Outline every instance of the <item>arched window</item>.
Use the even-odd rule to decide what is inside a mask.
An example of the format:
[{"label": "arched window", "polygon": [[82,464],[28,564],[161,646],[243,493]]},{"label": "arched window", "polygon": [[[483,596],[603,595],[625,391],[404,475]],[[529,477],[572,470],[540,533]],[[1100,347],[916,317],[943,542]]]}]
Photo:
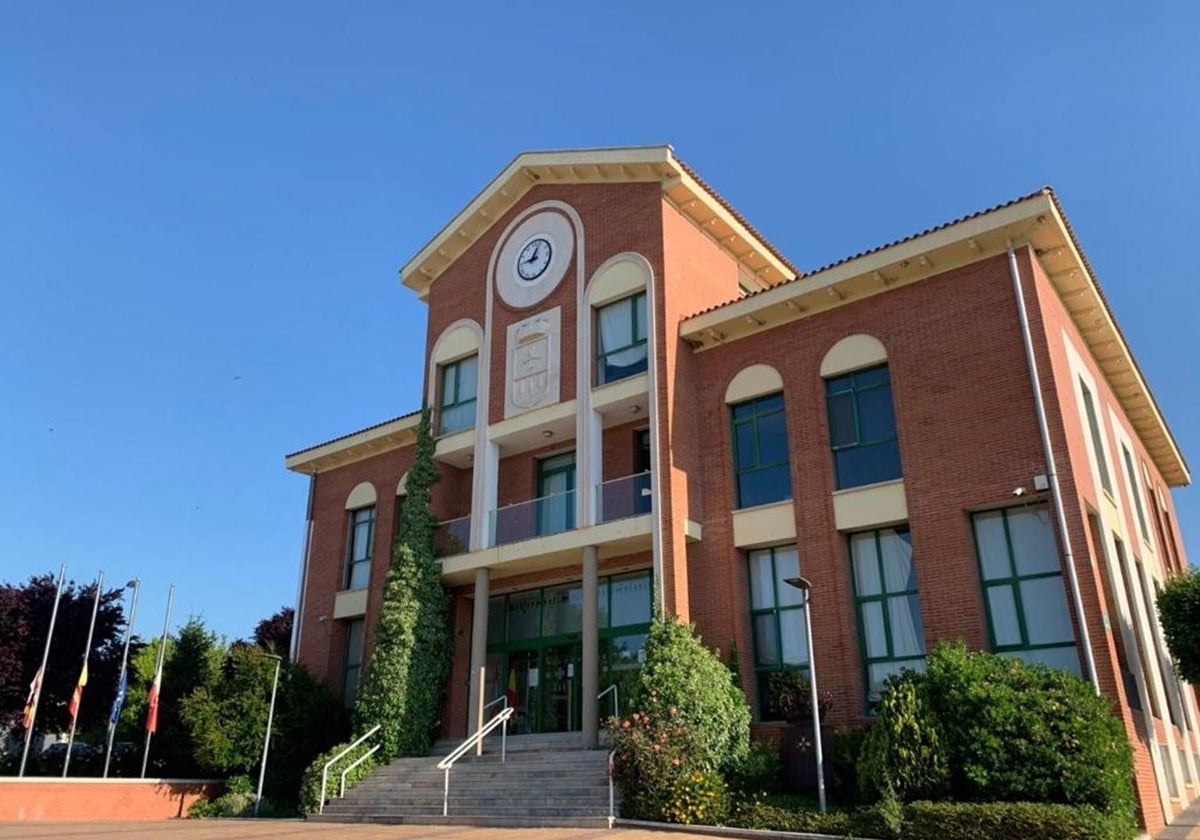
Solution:
[{"label": "arched window", "polygon": [[352,490],[347,499],[348,525],[346,560],[342,587],[347,590],[365,589],[369,582],[376,512],[376,490],[370,482],[361,482]]},{"label": "arched window", "polygon": [[738,509],[773,503],[792,498],[789,456],[781,377],[775,369],[766,365],[753,365],[739,372],[727,387],[725,399],[731,410],[735,488],[735,504]]},{"label": "arched window", "polygon": [[902,475],[886,350],[878,340],[870,336],[860,334],[843,338],[828,351],[821,365],[821,374],[825,381],[830,440],[835,470],[835,488],[844,489],[898,479]]}]

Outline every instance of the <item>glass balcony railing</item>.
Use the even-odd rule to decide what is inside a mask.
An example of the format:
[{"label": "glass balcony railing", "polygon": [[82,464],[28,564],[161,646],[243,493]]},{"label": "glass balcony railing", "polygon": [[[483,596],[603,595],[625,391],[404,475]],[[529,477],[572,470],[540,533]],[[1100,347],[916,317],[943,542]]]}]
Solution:
[{"label": "glass balcony railing", "polygon": [[449,556],[468,552],[470,547],[471,516],[464,517],[442,522],[434,533],[434,553],[440,557]]},{"label": "glass balcony railing", "polygon": [[651,486],[651,474],[649,471],[603,482],[597,486],[596,500],[597,504],[596,519],[597,523],[604,523],[639,515],[650,512],[652,507]]},{"label": "glass balcony railing", "polygon": [[503,507],[491,512],[490,527],[490,546],[502,545],[570,530],[575,527],[575,491],[571,490]]}]

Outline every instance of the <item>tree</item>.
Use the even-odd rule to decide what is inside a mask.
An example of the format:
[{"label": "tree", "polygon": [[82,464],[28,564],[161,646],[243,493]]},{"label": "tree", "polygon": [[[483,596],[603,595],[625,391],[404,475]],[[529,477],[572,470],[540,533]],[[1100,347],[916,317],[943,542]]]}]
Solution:
[{"label": "tree", "polygon": [[427,406],[423,411],[418,429],[414,462],[408,473],[407,498],[402,512],[398,538],[384,586],[383,600],[374,631],[374,647],[366,663],[354,710],[355,731],[364,732],[376,724],[381,724],[381,756],[385,761],[400,755],[427,755],[441,705],[443,685],[450,668],[451,643],[448,627],[448,598],[441,584],[441,568],[433,552],[433,536],[438,523],[431,510],[430,487],[440,479],[435,464],[430,412]]},{"label": "tree", "polygon": [[291,641],[293,629],[294,611],[292,607],[284,606],[268,618],[259,621],[255,628],[253,636],[255,644],[267,651],[289,659]]},{"label": "tree", "polygon": [[[25,584],[0,584],[0,702],[0,730],[10,730],[19,725],[29,687],[41,662],[55,597],[57,576],[47,574],[31,577]],[[62,591],[36,722],[37,730],[45,732],[65,731],[71,725],[67,705],[78,679],[95,595],[95,583],[81,586],[68,580]],[[121,658],[125,623],[122,604],[123,589],[102,591],[89,660],[89,680],[77,723],[80,733],[104,728],[115,692]]]},{"label": "tree", "polygon": [[1189,572],[1176,575],[1167,580],[1156,601],[1167,645],[1176,664],[1179,677],[1193,684],[1200,684],[1200,569],[1192,568]]},{"label": "tree", "polygon": [[[199,770],[194,739],[180,716],[183,700],[199,688],[213,685],[221,676],[221,665],[227,651],[215,634],[206,628],[201,619],[192,616],[175,637],[168,636],[156,732],[153,737],[149,765],[155,775],[194,776]],[[144,740],[149,686],[154,678],[160,640],[154,639],[136,656],[131,656],[129,684],[126,702],[122,712],[119,736],[139,744]]]}]

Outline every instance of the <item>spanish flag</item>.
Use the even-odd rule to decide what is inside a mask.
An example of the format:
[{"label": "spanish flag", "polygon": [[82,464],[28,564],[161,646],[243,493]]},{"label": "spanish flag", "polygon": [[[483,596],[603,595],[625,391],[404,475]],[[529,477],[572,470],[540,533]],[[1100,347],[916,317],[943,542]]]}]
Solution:
[{"label": "spanish flag", "polygon": [[30,690],[24,710],[22,722],[23,728],[28,729],[32,723],[38,700],[43,675],[42,668],[39,667],[30,685]]},{"label": "spanish flag", "polygon": [[76,686],[73,692],[69,705],[69,711],[71,716],[72,726],[76,721],[80,706],[84,687],[86,686],[88,679],[88,670],[86,661],[83,666]]}]

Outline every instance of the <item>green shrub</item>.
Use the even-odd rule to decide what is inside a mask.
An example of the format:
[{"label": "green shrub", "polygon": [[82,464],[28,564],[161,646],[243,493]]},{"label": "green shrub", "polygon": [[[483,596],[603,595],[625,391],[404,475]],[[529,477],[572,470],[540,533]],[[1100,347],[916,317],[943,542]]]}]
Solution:
[{"label": "green shrub", "polygon": [[868,731],[867,727],[856,726],[839,729],[833,734],[831,755],[828,759],[827,768],[827,786],[831,795],[843,802],[852,802],[859,798],[859,788],[857,766]]},{"label": "green shrub", "polygon": [[675,708],[680,722],[696,735],[697,766],[718,772],[728,763],[746,754],[749,744],[750,711],[743,692],[735,685],[728,667],[694,635],[693,628],[675,618],[657,614],[652,621],[645,645],[645,662],[640,672],[638,689],[632,701],[633,708],[647,708],[649,699],[655,695],[661,708]]},{"label": "green shrub", "polygon": [[888,826],[878,806],[852,810],[831,810],[824,814],[814,808],[786,808],[761,801],[750,801],[741,803],[734,807],[728,819],[728,825],[748,829],[821,834],[840,837],[875,838],[879,840],[888,840],[896,836]]},{"label": "green shrub", "polygon": [[936,716],[932,713],[921,676],[910,671],[891,678],[877,708],[877,721],[864,737],[857,766],[859,787],[868,798],[875,799],[893,796],[905,801],[927,798],[938,798],[948,790],[949,769]]},{"label": "green shrub", "polygon": [[1001,803],[940,803],[918,802],[905,807],[904,840],[944,840],[949,837],[958,840],[1119,840],[1128,840],[1136,834],[1132,826],[1119,819],[1106,816],[1093,808],[1053,804],[1009,802]]},{"label": "green shrub", "polygon": [[214,818],[220,816],[220,807],[213,801],[203,798],[198,799],[189,806],[187,814],[189,819],[203,819]]},{"label": "green shrub", "polygon": [[778,746],[761,742],[753,742],[745,755],[730,762],[725,769],[725,779],[731,791],[744,797],[756,794],[769,794],[776,793],[781,789],[782,773],[783,769]]},{"label": "green shrub", "polygon": [[1193,568],[1188,572],[1175,575],[1168,579],[1156,600],[1166,642],[1181,678],[1195,684],[1200,684],[1200,569]]},{"label": "green shrub", "polygon": [[[326,752],[316,757],[303,774],[300,785],[299,802],[301,812],[305,814],[317,813],[320,808],[322,773],[323,766],[340,752],[348,747],[350,742],[336,745]],[[367,747],[360,744],[360,748],[353,751],[330,767],[327,778],[326,801],[338,794],[341,772],[358,758]],[[372,755],[347,774],[346,785],[347,790],[370,773],[376,765],[375,759]]]},{"label": "green shrub", "polygon": [[1063,670],[1028,664],[1015,658],[967,650],[964,644],[938,644],[929,658],[926,673],[910,677],[925,688],[931,711],[939,724],[951,772],[951,797],[958,800],[1046,802],[1088,806],[1132,821],[1134,812],[1132,753],[1123,725],[1113,714],[1111,701],[1096,694],[1091,686]]}]

